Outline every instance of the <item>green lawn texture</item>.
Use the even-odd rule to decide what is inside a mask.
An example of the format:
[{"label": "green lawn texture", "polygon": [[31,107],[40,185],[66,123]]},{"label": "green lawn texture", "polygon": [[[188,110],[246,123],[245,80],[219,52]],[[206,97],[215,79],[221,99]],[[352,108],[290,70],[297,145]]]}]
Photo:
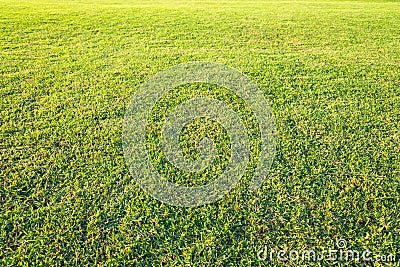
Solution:
[{"label": "green lawn texture", "polygon": [[[400,151],[399,140],[400,118],[400,2],[392,1],[128,1],[117,0],[91,1],[27,1],[1,0],[0,8],[0,266],[283,266],[283,261],[264,262],[257,260],[257,252],[264,247],[292,250],[335,248],[336,239],[345,238],[352,249],[369,249],[375,254],[393,254],[400,258]],[[196,208],[170,207],[146,194],[130,175],[124,160],[121,137],[125,110],[139,85],[158,72],[176,64],[200,60],[225,64],[241,71],[259,86],[268,101],[275,116],[277,132],[277,152],[269,175],[259,190],[249,191],[252,167],[237,187],[217,202]],[[184,149],[196,156],[194,136],[204,136],[208,130],[215,130],[214,138],[220,141],[221,165],[229,154],[229,140],[223,137],[224,132],[216,122],[197,120],[185,130],[189,138],[182,138]],[[186,93],[206,92],[230,99],[240,107],[240,101],[222,89],[199,85],[182,88],[169,96],[172,104]],[[179,175],[170,177],[171,181],[192,184],[207,182],[210,177],[200,176],[195,181]],[[149,148],[157,146],[157,118],[153,118],[153,129],[149,126]],[[290,266],[328,266],[333,262],[300,262],[285,262]],[[162,166],[154,152],[153,163],[168,174],[168,166]],[[258,135],[248,115],[249,124],[256,144]],[[396,263],[375,263],[375,266],[400,266]],[[222,167],[207,170],[213,175],[223,171]],[[342,266],[355,266],[355,262],[340,262]]]}]

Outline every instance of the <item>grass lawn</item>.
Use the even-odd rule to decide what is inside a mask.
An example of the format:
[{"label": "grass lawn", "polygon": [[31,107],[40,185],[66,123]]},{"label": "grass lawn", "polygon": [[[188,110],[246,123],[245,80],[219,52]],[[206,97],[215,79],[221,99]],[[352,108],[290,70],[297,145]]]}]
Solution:
[{"label": "grass lawn", "polygon": [[[114,266],[127,265],[150,266],[244,266],[283,265],[283,261],[264,262],[257,259],[257,252],[264,247],[291,250],[335,248],[337,239],[346,239],[348,249],[369,250],[374,254],[393,254],[400,258],[400,1],[252,1],[248,0],[216,1],[73,0],[55,1],[1,0],[0,7],[0,266]],[[201,60],[225,64],[241,71],[259,86],[269,103],[276,120],[277,153],[269,175],[260,189],[251,192],[248,188],[252,168],[237,187],[217,202],[196,208],[185,208],[166,205],[146,194],[132,178],[125,163],[121,139],[125,110],[139,85],[158,72],[176,64]],[[207,170],[215,175],[222,171],[229,151],[223,129],[209,121],[197,120],[184,131],[189,137],[183,144],[190,155],[196,152],[193,136],[203,136],[207,130],[216,129],[210,136],[219,141],[222,166]],[[172,101],[204,92],[241,103],[222,88],[203,88],[199,85],[178,89],[167,96]],[[157,116],[165,112],[161,105],[153,114],[154,128],[149,129],[149,148],[157,146]],[[183,175],[168,177],[171,181],[192,184],[208,182],[211,176],[200,176],[193,180]],[[292,266],[326,266],[334,262],[300,262],[285,262]],[[153,162],[161,172],[170,168],[157,161],[157,153],[152,153]],[[375,266],[388,265],[399,266],[399,262],[385,263],[375,262]],[[341,262],[342,265],[354,266],[355,262]]]}]

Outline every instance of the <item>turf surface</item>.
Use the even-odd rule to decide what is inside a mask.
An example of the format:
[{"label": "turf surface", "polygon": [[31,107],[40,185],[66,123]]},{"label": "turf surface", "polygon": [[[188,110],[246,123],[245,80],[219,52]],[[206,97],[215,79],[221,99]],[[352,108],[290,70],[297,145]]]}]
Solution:
[{"label": "turf surface", "polygon": [[[400,106],[400,3],[387,1],[114,1],[20,1],[1,0],[0,5],[0,183],[0,266],[126,265],[153,266],[252,266],[278,264],[283,262],[264,263],[257,259],[257,251],[266,246],[277,249],[334,248],[337,238],[345,238],[352,249],[369,249],[375,254],[395,254],[400,259],[400,148],[399,144]],[[277,130],[277,153],[269,176],[259,191],[248,191],[248,178],[219,202],[193,209],[168,206],[145,194],[130,176],[122,154],[121,133],[125,109],[138,86],[159,71],[179,63],[199,60],[218,62],[238,69],[251,78],[263,91],[275,115]],[[223,133],[213,122],[198,121],[188,128],[188,134],[205,122],[205,129],[214,128]],[[324,265],[333,263],[288,262],[289,265]],[[186,144],[189,152],[193,146],[188,137]],[[179,176],[182,183],[196,183]],[[220,138],[222,148],[227,146],[225,138]],[[197,183],[207,181],[206,177],[199,177]],[[149,146],[156,142],[150,138]]]}]

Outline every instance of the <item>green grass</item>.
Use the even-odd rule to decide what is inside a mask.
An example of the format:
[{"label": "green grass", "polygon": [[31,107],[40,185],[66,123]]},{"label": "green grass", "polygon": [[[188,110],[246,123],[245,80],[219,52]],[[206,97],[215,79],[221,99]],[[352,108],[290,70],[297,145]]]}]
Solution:
[{"label": "green grass", "polygon": [[[336,239],[345,238],[352,249],[369,249],[375,254],[400,254],[400,149],[399,140],[400,118],[400,2],[380,1],[175,1],[27,1],[1,0],[0,7],[0,259],[1,266],[131,265],[148,266],[239,266],[282,265],[282,262],[266,263],[258,261],[256,253],[265,245],[277,249],[335,248]],[[213,61],[237,68],[259,85],[269,102],[275,116],[277,129],[277,153],[269,176],[257,192],[248,191],[248,178],[219,202],[196,208],[184,208],[167,206],[144,193],[130,176],[123,157],[121,135],[125,109],[138,86],[159,71],[179,63],[198,60]],[[206,122],[205,131],[214,123]],[[302,263],[288,262],[294,267]],[[307,266],[320,263],[303,263]]]}]

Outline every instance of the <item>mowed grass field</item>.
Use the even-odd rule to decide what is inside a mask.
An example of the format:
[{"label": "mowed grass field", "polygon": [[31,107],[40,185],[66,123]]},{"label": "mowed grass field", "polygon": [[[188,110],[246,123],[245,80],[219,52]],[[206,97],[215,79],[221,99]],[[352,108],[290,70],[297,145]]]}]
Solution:
[{"label": "mowed grass field", "polygon": [[[336,239],[345,238],[350,249],[369,249],[375,254],[393,254],[400,258],[400,151],[399,140],[400,118],[400,1],[123,1],[119,0],[89,1],[19,1],[1,0],[0,9],[0,266],[117,266],[126,265],[149,266],[236,266],[283,265],[280,261],[264,262],[257,260],[257,252],[264,247],[291,250],[336,248]],[[277,153],[269,175],[260,189],[253,192],[248,189],[250,174],[231,192],[215,203],[195,208],[184,208],[165,205],[145,193],[130,175],[124,159],[121,138],[125,109],[139,85],[159,71],[180,63],[199,60],[221,63],[238,69],[255,82],[264,93],[275,116],[277,131]],[[334,262],[300,262],[285,262],[292,266],[326,266]],[[376,262],[375,266],[399,264]],[[340,264],[354,266],[354,261]]]}]

